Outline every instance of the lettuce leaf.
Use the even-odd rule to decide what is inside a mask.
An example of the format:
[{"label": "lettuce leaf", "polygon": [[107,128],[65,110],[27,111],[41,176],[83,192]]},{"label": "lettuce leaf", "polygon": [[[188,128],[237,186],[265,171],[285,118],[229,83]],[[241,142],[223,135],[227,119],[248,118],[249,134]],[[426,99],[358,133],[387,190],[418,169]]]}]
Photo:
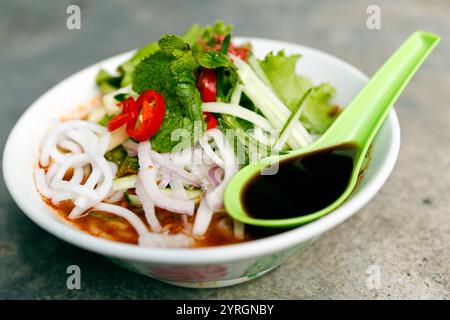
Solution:
[{"label": "lettuce leaf", "polygon": [[[296,74],[295,69],[297,63],[301,56],[296,54],[288,56],[283,50],[275,54],[272,52],[267,55],[264,60],[260,61],[260,65],[272,87],[282,101],[292,110],[306,91],[314,86],[311,80],[306,77],[300,76]],[[300,119],[303,124],[308,131],[313,134],[320,134],[324,133],[336,117],[335,106],[329,103],[335,92],[334,87],[326,83],[317,87],[310,96]]]},{"label": "lettuce leaf", "polygon": [[323,134],[329,127],[337,117],[338,113],[335,105],[330,104],[330,100],[334,95],[336,91],[334,87],[327,83],[316,86],[309,97],[308,102],[300,118],[301,121],[306,129],[313,134]]},{"label": "lettuce leaf", "polygon": [[120,86],[122,80],[122,76],[114,76],[110,74],[105,70],[101,69],[98,73],[95,80],[102,94],[106,94],[113,91],[117,90]]}]

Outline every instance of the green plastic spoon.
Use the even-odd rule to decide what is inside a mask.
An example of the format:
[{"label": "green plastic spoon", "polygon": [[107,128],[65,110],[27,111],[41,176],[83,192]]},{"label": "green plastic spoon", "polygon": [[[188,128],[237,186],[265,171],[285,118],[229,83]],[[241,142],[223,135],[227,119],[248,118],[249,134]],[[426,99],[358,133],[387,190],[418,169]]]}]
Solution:
[{"label": "green plastic spoon", "polygon": [[[418,31],[412,34],[381,68],[343,111],[333,124],[322,137],[309,146],[298,150],[294,150],[288,154],[273,156],[264,159],[256,163],[246,166],[235,175],[226,188],[224,196],[224,202],[227,212],[235,219],[247,224],[268,227],[293,227],[307,223],[326,215],[341,205],[354,189],[358,180],[358,176],[366,154],[372,141],[387,115],[391,107],[416,71],[440,40],[440,36],[430,33]],[[244,188],[252,178],[259,174],[265,169],[277,162],[299,157],[322,150],[330,149],[345,144],[352,144],[357,152],[353,152],[353,170],[347,188],[334,202],[319,211],[297,217],[282,219],[260,219],[249,216],[244,208],[242,201],[242,195]]]}]

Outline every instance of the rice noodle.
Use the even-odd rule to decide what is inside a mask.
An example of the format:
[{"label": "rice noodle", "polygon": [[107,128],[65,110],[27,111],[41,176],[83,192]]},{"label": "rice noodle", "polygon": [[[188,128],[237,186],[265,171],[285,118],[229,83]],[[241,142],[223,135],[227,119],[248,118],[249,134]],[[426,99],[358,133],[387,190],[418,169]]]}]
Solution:
[{"label": "rice noodle", "polygon": [[192,247],[194,244],[194,240],[193,238],[182,233],[175,234],[175,235],[156,233],[147,233],[139,238],[139,245],[149,247],[172,248],[181,248]]},{"label": "rice noodle", "polygon": [[51,198],[54,196],[55,192],[48,187],[45,177],[45,172],[42,168],[37,168],[34,170],[34,174],[37,188],[39,192],[40,193],[47,198]]},{"label": "rice noodle", "polygon": [[47,174],[46,172],[45,177],[47,184],[49,184],[51,180],[54,176],[58,170],[59,169],[59,165],[58,163],[55,163],[51,164],[47,171]]},{"label": "rice noodle", "polygon": [[[46,169],[36,168],[34,173],[38,191],[57,205],[64,200],[72,200],[75,206],[69,215],[70,220],[84,216],[89,208],[114,214],[127,220],[139,235],[139,245],[159,247],[188,247],[194,244],[194,237],[202,237],[208,229],[214,213],[223,210],[223,192],[230,179],[239,170],[234,151],[222,131],[215,129],[207,130],[197,144],[180,152],[161,154],[152,150],[150,142],[136,143],[130,140],[123,144],[129,155],[138,155],[139,167],[135,188],[136,195],[142,203],[145,214],[145,219],[149,227],[138,216],[128,209],[113,204],[123,198],[123,190],[114,190],[113,181],[117,171],[117,165],[107,161],[104,156],[109,144],[110,135],[104,127],[78,119],[56,124],[41,147],[40,164]],[[184,230],[176,235],[167,234],[156,216],[156,207],[180,214]],[[233,230],[236,239],[243,239],[244,235],[243,225],[235,222]],[[193,224],[186,217],[194,214],[195,206],[200,201]],[[196,186],[199,194],[194,200],[191,194]],[[70,179],[66,180],[69,173]]]},{"label": "rice noodle", "polygon": [[168,159],[168,157],[163,156],[160,154],[156,152],[152,151],[150,151],[150,155],[152,159],[155,162],[166,169],[179,176],[185,180],[189,181],[192,184],[196,186],[200,186],[200,181],[198,177],[191,173],[187,171],[181,166],[176,164]]},{"label": "rice noodle", "polygon": [[[75,206],[69,215],[70,219],[78,218],[88,209],[106,198],[110,194],[113,176],[117,170],[117,166],[110,163],[103,157],[109,143],[110,135],[106,128],[88,121],[76,120],[71,120],[56,124],[45,139],[41,149],[40,160],[41,165],[45,167],[49,166],[46,175],[43,169],[36,170],[35,177],[38,189],[44,196],[51,199],[53,204],[58,204],[64,200],[72,200]],[[72,169],[72,176],[68,182],[64,177],[71,171]]]},{"label": "rice noodle", "polygon": [[[58,141],[62,138],[64,139],[66,133],[72,129],[85,129],[90,130],[95,133],[101,135],[109,140],[109,134],[106,128],[96,124],[81,120],[70,120],[58,124],[50,133],[47,137],[41,149],[40,158],[40,164],[46,168],[49,164],[50,158],[50,154],[57,146]],[[104,143],[99,144],[103,145]]]},{"label": "rice noodle", "polygon": [[145,192],[147,193],[157,206],[170,211],[192,215],[194,212],[195,202],[190,200],[182,200],[169,197],[162,193],[157,184],[156,181],[157,174],[159,169],[153,161],[150,155],[151,153],[151,147],[150,142],[141,142],[138,147],[138,155],[140,168],[138,174],[141,180],[145,181],[144,188]]},{"label": "rice noodle", "polygon": [[131,211],[127,209],[117,205],[105,203],[102,202],[95,205],[93,209],[106,212],[116,215],[125,219],[131,224],[138,234],[141,237],[145,235],[149,232],[147,227],[137,215]]}]

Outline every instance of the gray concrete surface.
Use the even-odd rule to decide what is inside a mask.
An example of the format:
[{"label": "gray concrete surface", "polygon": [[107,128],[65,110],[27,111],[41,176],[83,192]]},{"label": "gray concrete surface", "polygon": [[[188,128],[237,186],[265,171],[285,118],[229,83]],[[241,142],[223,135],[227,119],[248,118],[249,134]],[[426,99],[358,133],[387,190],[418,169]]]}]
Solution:
[{"label": "gray concrete surface", "polygon": [[[442,34],[443,40],[400,98],[396,107],[402,127],[402,144],[399,159],[393,174],[376,198],[357,215],[325,235],[305,253],[258,280],[225,289],[197,290],[175,288],[121,269],[100,256],[81,250],[59,240],[43,231],[22,214],[8,194],[2,179],[0,183],[0,298],[73,299],[158,298],[215,299],[255,298],[316,299],[403,299],[450,299],[450,98],[450,45],[448,41],[450,30],[450,1],[441,0],[381,1],[258,1],[254,0],[222,1],[93,1],[12,1],[0,0],[0,144],[2,148],[9,132],[23,111],[40,95],[53,85],[80,69],[102,59],[141,45],[165,32],[181,32],[193,22],[209,23],[219,18],[236,25],[236,34],[272,38],[300,43],[321,49],[350,62],[368,74],[372,74],[409,33],[417,29],[425,29]],[[67,4],[80,4],[82,12],[82,29],[78,31],[67,30],[65,24]],[[366,27],[366,9],[369,4],[380,5],[382,17],[382,30],[370,32]],[[66,267],[72,264],[80,265],[82,272],[82,290],[69,291],[66,287]],[[367,268],[373,264],[381,270],[380,289],[367,288]]]}]

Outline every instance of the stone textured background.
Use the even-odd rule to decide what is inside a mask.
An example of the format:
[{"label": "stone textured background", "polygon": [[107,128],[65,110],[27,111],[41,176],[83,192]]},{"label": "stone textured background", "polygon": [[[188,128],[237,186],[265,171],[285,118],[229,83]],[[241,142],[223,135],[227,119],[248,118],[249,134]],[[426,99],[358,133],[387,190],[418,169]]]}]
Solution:
[{"label": "stone textured background", "polygon": [[[391,177],[376,198],[358,214],[322,237],[305,253],[258,280],[225,289],[192,290],[172,287],[121,269],[100,256],[81,250],[59,240],[43,231],[21,213],[0,181],[0,298],[36,298],[40,299],[73,298],[95,299],[106,298],[184,298],[188,299],[279,298],[311,299],[346,298],[421,298],[450,298],[450,100],[450,45],[448,41],[450,30],[450,1],[443,0],[379,1],[271,1],[267,0],[187,1],[101,1],[14,1],[0,0],[0,111],[0,144],[3,148],[8,134],[17,119],[32,102],[53,85],[82,68],[105,58],[142,45],[166,32],[181,33],[193,22],[210,23],[219,18],[235,25],[236,34],[277,39],[299,43],[326,51],[348,61],[368,74],[372,74],[398,45],[415,29],[425,29],[443,35],[441,43],[402,95],[396,106],[402,129],[402,145],[398,162]],[[82,9],[82,29],[77,31],[66,30],[66,6],[77,3]],[[366,7],[371,4],[380,5],[382,12],[382,30],[370,32],[366,27]],[[76,264],[82,268],[82,290],[69,291],[66,287],[66,266]],[[368,290],[366,269],[374,263],[382,270],[380,290]]]}]

